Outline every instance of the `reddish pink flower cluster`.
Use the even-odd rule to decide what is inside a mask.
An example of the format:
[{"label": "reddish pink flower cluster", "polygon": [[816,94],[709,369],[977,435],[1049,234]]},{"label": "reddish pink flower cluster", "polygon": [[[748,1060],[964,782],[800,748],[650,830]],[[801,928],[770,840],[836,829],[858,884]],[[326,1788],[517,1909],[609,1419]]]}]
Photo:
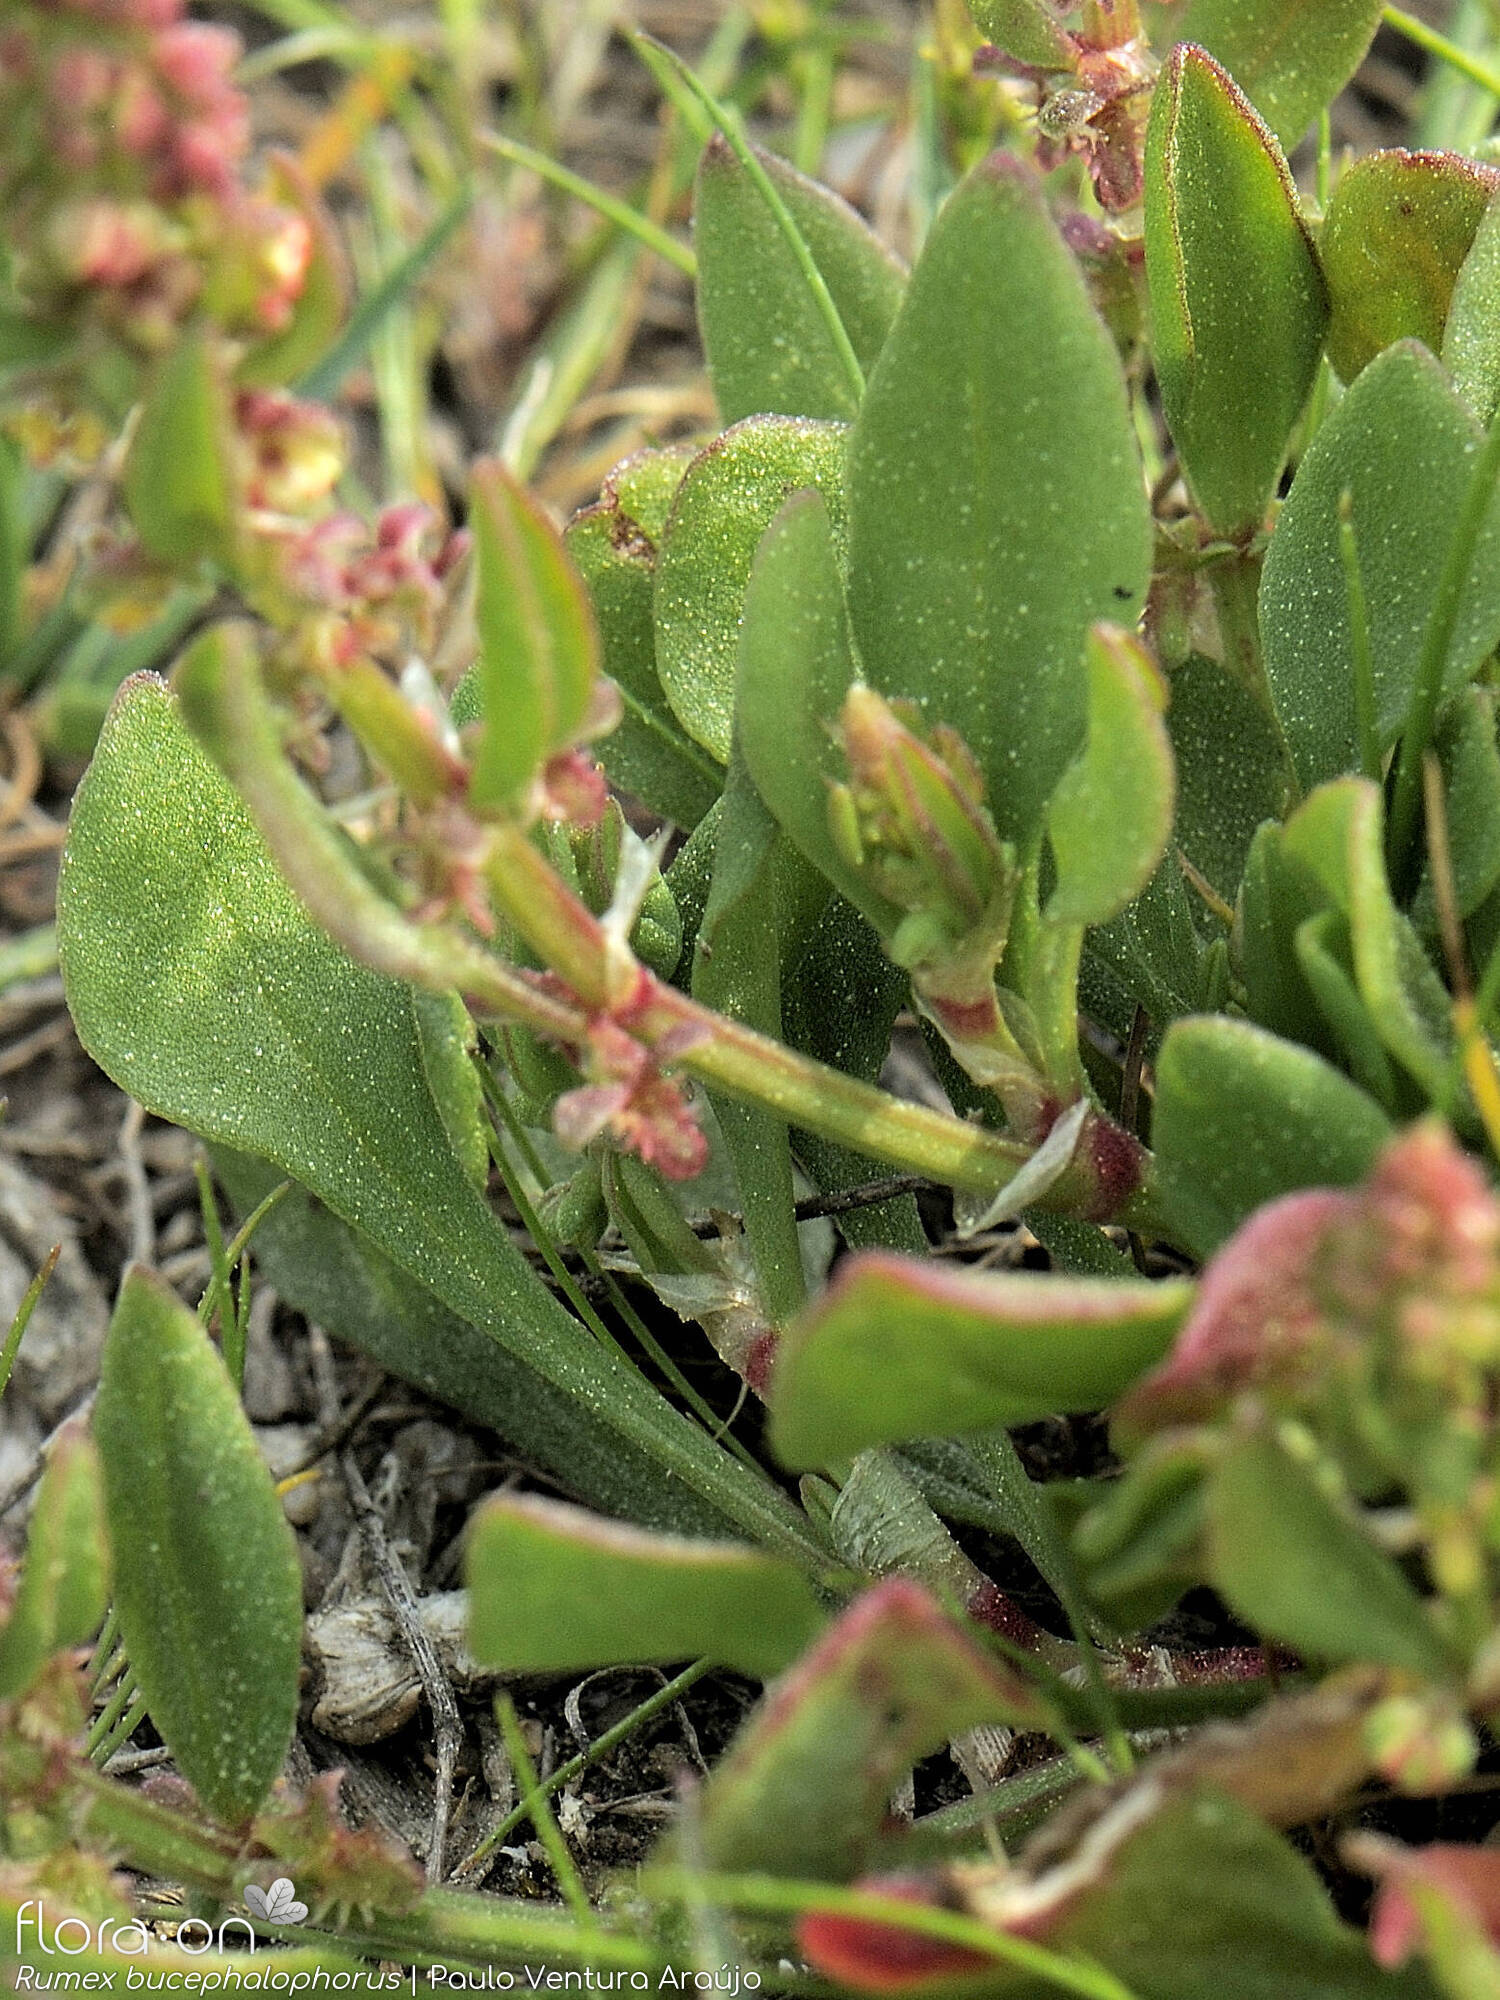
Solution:
[{"label": "reddish pink flower cluster", "polygon": [[162,0],[143,0],[134,8],[72,0],[60,12],[108,22],[129,36],[112,49],[91,36],[62,50],[51,72],[47,96],[62,157],[75,170],[113,166],[121,156],[138,166],[149,195],[168,203],[196,192],[221,200],[230,196],[250,139],[247,105],[231,79],[241,49],[238,37],[225,28],[183,20],[181,7]]},{"label": "reddish pink flower cluster", "polygon": [[[392,657],[406,641],[420,649],[429,643],[443,602],[445,581],[469,544],[463,532],[445,534],[434,549],[436,516],[421,503],[398,503],[383,510],[372,528],[354,514],[336,511],[310,523],[293,520],[263,523],[263,540],[275,553],[276,580],[312,612],[327,614],[322,622],[310,620],[303,635],[322,666],[336,668],[368,655]],[[285,437],[284,416],[274,415],[268,435]],[[298,403],[292,408],[318,418],[327,418],[317,407]]]},{"label": "reddish pink flower cluster", "polygon": [[559,1098],[554,1111],[554,1128],[566,1144],[581,1149],[602,1133],[673,1181],[694,1178],[707,1163],[708,1146],[681,1085],[661,1072],[655,1055],[609,1013],[599,1013],[589,1023],[587,1045],[581,1053],[581,1065],[589,1082]]},{"label": "reddish pink flower cluster", "polygon": [[231,77],[241,46],[230,30],[185,19],[181,0],[59,0],[19,8],[0,37],[0,113],[12,138],[0,170],[7,222],[23,286],[39,313],[56,322],[94,313],[143,352],[159,351],[212,283],[228,329],[254,335],[283,327],[301,290],[313,248],[309,224],[295,210],[247,193],[239,181],[249,143],[249,107]]},{"label": "reddish pink flower cluster", "polygon": [[1328,1374],[1347,1359],[1357,1364],[1376,1335],[1392,1334],[1408,1378],[1446,1376],[1451,1369],[1500,1365],[1500,1206],[1482,1171],[1434,1120],[1409,1129],[1388,1146],[1361,1188],[1300,1190],[1260,1209],[1208,1264],[1193,1311],[1169,1358],[1130,1393],[1115,1415],[1124,1433],[1212,1417],[1238,1392],[1253,1388],[1297,1403],[1320,1392]]}]

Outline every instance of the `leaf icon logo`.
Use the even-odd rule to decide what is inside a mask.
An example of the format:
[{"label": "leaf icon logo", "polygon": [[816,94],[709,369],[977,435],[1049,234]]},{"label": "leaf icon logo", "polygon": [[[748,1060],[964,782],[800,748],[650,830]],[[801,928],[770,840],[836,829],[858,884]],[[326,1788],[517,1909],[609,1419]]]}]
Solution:
[{"label": "leaf icon logo", "polygon": [[294,1885],[290,1878],[282,1877],[275,1879],[268,1890],[263,1890],[256,1885],[248,1885],[244,1892],[245,1904],[253,1915],[268,1923],[283,1925],[294,1925],[302,1923],[308,1915],[308,1906],[296,1898]]}]

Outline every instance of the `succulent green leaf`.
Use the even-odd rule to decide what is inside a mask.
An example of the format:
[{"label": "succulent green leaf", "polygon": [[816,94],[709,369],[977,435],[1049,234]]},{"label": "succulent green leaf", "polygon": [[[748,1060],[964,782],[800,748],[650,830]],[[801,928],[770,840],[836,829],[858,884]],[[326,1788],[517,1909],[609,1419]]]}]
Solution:
[{"label": "succulent green leaf", "polygon": [[1260,525],[1318,366],[1327,316],[1326,298],[1316,256],[1280,146],[1230,75],[1201,48],[1181,44],[1174,49],[1156,89],[1148,133],[1145,178],[1145,242],[1154,360],[1167,422],[1195,497],[1211,526],[1222,536],[1242,536]]},{"label": "succulent green leaf", "polygon": [[1286,811],[1289,777],[1287,756],[1274,720],[1264,701],[1249,691],[1241,679],[1216,662],[1195,653],[1171,674],[1167,721],[1177,772],[1177,807],[1173,830],[1174,844],[1222,897],[1233,905],[1257,828]]},{"label": "succulent green leaf", "polygon": [[122,690],[75,803],[59,898],[60,957],[79,1036],[104,1069],[150,1108],[214,1140],[269,1159],[366,1235],[407,1274],[560,1392],[596,1412],[658,1466],[662,1481],[705,1501],[755,1539],[806,1551],[803,1524],[782,1497],[704,1436],[560,1307],[526,1263],[458,1159],[426,1081],[409,990],[352,963],[310,920],[278,874],[240,800],[187,734],[174,702],[161,683],[142,676]]},{"label": "succulent green leaf", "polygon": [[1298,941],[1304,926],[1329,912],[1329,899],[1313,869],[1288,850],[1282,825],[1267,824],[1255,835],[1246,864],[1239,903],[1240,959],[1248,1012],[1252,1020],[1278,1036],[1302,1043],[1336,1061],[1341,1047],[1305,978]]},{"label": "succulent green leaf", "polygon": [[1348,166],[1339,178],[1320,234],[1319,247],[1329,298],[1328,354],[1341,378],[1348,383],[1382,351],[1401,339],[1415,339],[1437,354],[1441,350],[1455,284],[1500,177],[1497,172],[1457,153],[1392,150],[1370,154]]},{"label": "succulent green leaf", "polygon": [[773,1444],[784,1463],[799,1468],[827,1464],[869,1446],[1033,1421],[1046,1414],[1102,1408],[1164,1354],[1191,1300],[1191,1286],[1177,1281],[1155,1283],[956,1272],[874,1251],[850,1260],[784,1339],[772,1390]]},{"label": "succulent green leaf", "polygon": [[[726,425],[756,414],[850,420],[858,404],[848,374],[786,237],[745,167],[721,135],[706,148],[697,178],[694,208],[698,315],[713,388]],[[868,375],[896,316],[905,282],[905,270],[850,206],[779,158],[761,152],[760,161],[786,206],[823,278],[859,362]]]},{"label": "succulent green leaf", "polygon": [[136,1265],[127,1272],[105,1346],[93,1423],[101,1463],[113,1572],[113,1595],[124,1642],[156,1726],[203,1803],[226,1824],[241,1825],[264,1803],[289,1748],[295,1721],[300,1663],[302,1583],[294,1539],[228,1373],[198,1320],[159,1278]]},{"label": "succulent green leaf", "polygon": [[1432,1099],[1439,1099],[1447,1088],[1453,1051],[1451,1003],[1411,924],[1395,907],[1385,870],[1382,796],[1372,781],[1347,777],[1319,787],[1288,820],[1285,831],[1285,852],[1308,867],[1348,926],[1354,976],[1360,997],[1385,1047]]},{"label": "succulent green leaf", "polygon": [[1454,283],[1443,339],[1442,356],[1455,385],[1481,424],[1488,426],[1500,404],[1500,201],[1491,199]]},{"label": "succulent green leaf", "polygon": [[892,1788],[918,1759],[982,1721],[1045,1729],[1047,1711],[1020,1679],[971,1640],[920,1587],[905,1579],[891,1579],[859,1598],[766,1696],[703,1789],[700,1851],[709,1867],[847,1880],[876,1847]]},{"label": "succulent green leaf", "polygon": [[1062,70],[1072,68],[1073,52],[1071,42],[1047,0],[971,0],[969,11],[979,31],[992,44],[1017,61],[1037,68]]},{"label": "succulent green leaf", "polygon": [[653,1535],[538,1496],[506,1496],[490,1502],[472,1523],[466,1554],[470,1650],[481,1665],[509,1673],[571,1672],[618,1664],[663,1663],[703,1657],[763,1680],[787,1665],[816,1637],[826,1618],[806,1578],[794,1567],[744,1545]]},{"label": "succulent green leaf", "polygon": [[695,827],[716,799],[723,777],[713,758],[686,735],[665,698],[657,672],[653,597],[658,542],[682,473],[694,454],[684,446],[641,455],[609,475],[599,502],[575,518],[564,535],[567,549],[588,587],[600,633],[603,668],[619,690],[624,714],[618,726],[598,743],[598,754],[612,783],[686,831]]},{"label": "succulent green leaf", "polygon": [[745,595],[736,684],[738,740],[758,793],[802,855],[857,906],[883,935],[897,928],[903,912],[877,895],[834,839],[829,820],[829,786],[847,777],[847,766],[831,727],[857,674],[831,519],[821,494],[807,491],[789,501],[763,537]]},{"label": "succulent green leaf", "polygon": [[1153,1131],[1161,1194],[1175,1236],[1197,1255],[1206,1257],[1226,1239],[1256,1206],[1303,1186],[1351,1185],[1364,1177],[1393,1127],[1371,1097],[1313,1052],[1240,1020],[1200,1017],[1174,1023],[1166,1036],[1158,1065]]},{"label": "succulent green leaf", "polygon": [[1334,910],[1326,910],[1308,917],[1297,929],[1293,942],[1297,962],[1334,1041],[1341,1065],[1383,1108],[1394,1114],[1399,1108],[1397,1078],[1375,1022],[1361,997],[1352,965],[1352,952],[1347,921]]},{"label": "succulent green leaf", "polygon": [[792,493],[815,486],[823,495],[838,533],[842,528],[845,429],[838,425],[780,418],[751,418],[720,436],[693,461],[682,482],[660,543],[655,588],[657,666],[663,688],[683,728],[722,764],[728,762],[734,713],[736,664],[745,594],[760,539]]},{"label": "succulent green leaf", "polygon": [[850,611],[865,677],[882,695],[914,698],[930,723],[947,723],[969,744],[987,778],[987,803],[1002,839],[1034,837],[1053,787],[1083,746],[1088,705],[1083,649],[1090,625],[1105,619],[1128,625],[1139,610],[1150,569],[1150,521],[1119,356],[1055,227],[1034,174],[1013,158],[997,153],[974,168],[938,214],[866,393],[850,448]]},{"label": "succulent green leaf", "polygon": [[1374,36],[1381,13],[1381,0],[1193,0],[1183,13],[1172,12],[1169,31],[1179,39],[1204,46],[1234,78],[1288,153],[1358,68]]},{"label": "succulent green leaf", "polygon": [[1168,853],[1139,897],[1117,918],[1088,932],[1080,974],[1082,1002],[1098,1019],[1112,1021],[1121,1037],[1128,1035],[1136,1004],[1143,1006],[1158,1030],[1181,1015],[1220,1005],[1218,961],[1223,941],[1205,946],[1194,907],[1196,893],[1187,886],[1177,854]]},{"label": "succulent green leaf", "polygon": [[235,542],[236,494],[230,459],[230,423],[226,390],[206,331],[191,326],[163,358],[147,391],[124,469],[124,495],[131,519],[147,551],[161,560],[181,568],[205,560],[228,564]]},{"label": "succulent green leaf", "polygon": [[1172,747],[1163,718],[1169,692],[1155,663],[1136,640],[1116,628],[1095,627],[1088,639],[1089,706],[1088,741],[1082,757],[1063,775],[1049,805],[1047,822],[1058,877],[1045,911],[1049,923],[1098,924],[1113,918],[1145,887],[1160,860],[1172,828],[1175,781]]},{"label": "succulent green leaf", "polygon": [[98,1461],[93,1443],[80,1419],[63,1430],[51,1446],[31,1516],[25,1561],[9,1616],[0,1627],[0,1702],[24,1695],[52,1654],[91,1639],[104,1616],[107,1600],[108,1557]]},{"label": "succulent green leaf", "polygon": [[1336,1663],[1359,1661],[1404,1669],[1427,1679],[1444,1679],[1450,1665],[1421,1600],[1391,1558],[1374,1545],[1348,1501],[1331,1494],[1317,1466],[1295,1457],[1270,1433],[1254,1430],[1230,1440],[1209,1481],[1206,1516],[1210,1576],[1231,1607],[1260,1632],[1316,1659]]},{"label": "succulent green leaf", "polygon": [[575,740],[588,713],[600,661],[599,639],[588,594],[558,534],[539,506],[499,461],[487,461],[473,473],[470,518],[478,565],[476,616],[479,640],[479,680],[485,722],[470,783],[469,800],[478,809],[516,810],[546,757]]},{"label": "succulent green leaf", "polygon": [[[1355,702],[1355,659],[1345,570],[1339,544],[1340,505],[1347,492],[1368,620],[1377,736],[1388,749],[1404,725],[1446,554],[1461,517],[1483,433],[1436,360],[1418,345],[1404,342],[1382,354],[1361,373],[1308,447],[1282,509],[1268,550],[1259,598],[1267,678],[1303,788],[1360,767]],[[1449,694],[1469,680],[1500,638],[1500,505],[1499,499],[1487,511],[1477,553],[1456,622],[1443,682]]]}]

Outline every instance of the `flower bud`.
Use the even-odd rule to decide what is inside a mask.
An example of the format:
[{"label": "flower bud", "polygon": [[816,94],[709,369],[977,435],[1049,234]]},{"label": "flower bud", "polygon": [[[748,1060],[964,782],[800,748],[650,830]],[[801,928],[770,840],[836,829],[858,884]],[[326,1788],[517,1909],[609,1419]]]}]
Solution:
[{"label": "flower bud", "polygon": [[914,713],[861,685],[850,689],[841,714],[840,731],[850,770],[849,785],[833,788],[829,822],[842,850],[885,899],[909,913],[893,948],[900,962],[913,966],[938,959],[981,927],[994,929],[999,911],[1007,915],[1015,875],[1009,853],[997,836],[983,804],[983,781],[975,760],[957,734],[941,725],[927,734],[919,733]]}]

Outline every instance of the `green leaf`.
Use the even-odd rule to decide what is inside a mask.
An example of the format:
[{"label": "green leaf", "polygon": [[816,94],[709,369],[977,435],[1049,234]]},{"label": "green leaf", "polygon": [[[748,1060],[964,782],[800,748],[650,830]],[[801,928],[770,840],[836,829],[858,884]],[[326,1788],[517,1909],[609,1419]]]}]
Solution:
[{"label": "green leaf", "polygon": [[957,1272],[875,1252],[846,1261],[828,1289],[789,1332],[778,1356],[772,1394],[773,1444],[783,1462],[795,1468],[823,1466],[872,1445],[1029,1422],[1055,1412],[1100,1409],[1164,1354],[1192,1298],[1190,1285]]},{"label": "green leaf", "polygon": [[917,1760],[982,1721],[1046,1728],[1047,1710],[1023,1683],[951,1622],[921,1588],[906,1579],[889,1579],[855,1602],[763,1701],[703,1789],[700,1828],[703,1858],[709,1867],[836,1879],[852,1876],[876,1847],[892,1788]]},{"label": "green leaf", "polygon": [[1207,1524],[1210,1575],[1232,1608],[1259,1632],[1327,1662],[1361,1661],[1403,1669],[1426,1679],[1445,1679],[1452,1668],[1420,1598],[1390,1558],[1372,1543],[1349,1503],[1331,1497],[1317,1468],[1294,1456],[1267,1432],[1253,1432],[1233,1438],[1213,1471],[1208,1487]]},{"label": "green leaf", "polygon": [[1373,1019],[1362,1000],[1352,968],[1352,953],[1347,922],[1336,911],[1328,910],[1309,917],[1296,929],[1294,951],[1309,989],[1333,1035],[1341,1065],[1386,1110],[1394,1115],[1399,1109],[1397,1079]]},{"label": "green leaf", "polygon": [[[706,149],[697,177],[694,207],[698,316],[712,384],[725,424],[756,414],[848,419],[858,410],[848,374],[786,238],[741,161],[720,135]],[[794,220],[827,287],[864,372],[872,368],[900,305],[905,270],[849,205],[777,157],[761,152],[759,159]]]},{"label": "green leaf", "polygon": [[792,493],[814,486],[823,494],[838,531],[843,517],[844,430],[842,426],[779,418],[752,418],[723,434],[693,461],[682,481],[660,544],[655,589],[657,667],[662,686],[683,728],[721,763],[728,762],[734,709],[736,664],[745,594],[760,538]]},{"label": "green leaf", "polygon": [[1204,1576],[1203,1541],[1205,1450],[1198,1434],[1178,1429],[1152,1439],[1132,1458],[1122,1479],[1101,1486],[1088,1482],[1093,1503],[1073,1528],[1072,1548],[1090,1598],[1106,1610],[1121,1631],[1137,1631],[1163,1617]]},{"label": "green leaf", "polygon": [[1228,70],[1288,153],[1358,68],[1376,32],[1382,0],[1193,0],[1182,16],[1173,11],[1169,31],[1180,40],[1200,44]]},{"label": "green leaf", "polygon": [[[1259,598],[1267,677],[1302,787],[1360,768],[1355,701],[1355,658],[1339,532],[1341,498],[1348,492],[1369,628],[1378,739],[1387,749],[1404,725],[1446,553],[1461,516],[1482,434],[1435,359],[1409,342],[1385,352],[1359,375],[1305,453],[1271,539]],[[1500,638],[1500,505],[1490,506],[1455,628],[1443,681],[1449,694],[1469,680]]]},{"label": "green leaf", "polygon": [[468,1646],[480,1664],[509,1674],[572,1672],[619,1664],[662,1663],[704,1657],[759,1679],[769,1678],[796,1657],[825,1624],[825,1616],[806,1580],[795,1568],[748,1547],[648,1534],[533,1495],[493,1499],[475,1518],[468,1538],[465,1571],[469,1600]]},{"label": "green leaf", "polygon": [[1049,924],[1098,924],[1113,918],[1145,887],[1160,860],[1172,828],[1175,778],[1172,748],[1163,719],[1168,691],[1153,660],[1135,640],[1116,628],[1097,627],[1090,633],[1086,655],[1089,675],[1089,737],[1084,754],[1063,776],[1048,806],[1048,828],[1058,877],[1044,913]]},{"label": "green leaf", "polygon": [[96,1633],[106,1609],[108,1558],[96,1451],[80,1418],[61,1431],[49,1452],[31,1517],[25,1561],[8,1619],[0,1627],[0,1701],[14,1700],[26,1692],[46,1662],[59,1650],[84,1644]]},{"label": "green leaf", "polygon": [[1129,1033],[1135,1005],[1142,1005],[1159,1031],[1180,1015],[1219,1004],[1215,967],[1221,947],[1205,947],[1195,915],[1193,892],[1186,886],[1176,854],[1167,855],[1142,893],[1117,919],[1088,933],[1081,973],[1083,1005],[1101,1019],[1113,1021],[1122,1038]]},{"label": "green leaf", "polygon": [[1458,154],[1399,150],[1373,153],[1348,165],[1338,180],[1318,242],[1329,296],[1328,354],[1341,378],[1348,383],[1385,348],[1402,339],[1416,339],[1436,354],[1441,348],[1455,283],[1500,177],[1498,173]]},{"label": "green leaf", "polygon": [[1198,504],[1217,534],[1237,537],[1259,528],[1318,366],[1328,310],[1318,262],[1281,149],[1229,74],[1199,47],[1175,47],[1155,92],[1148,134],[1145,176],[1145,242],[1154,360],[1167,422]]},{"label": "green leaf", "polygon": [[597,744],[597,752],[613,784],[685,830],[694,828],[717,798],[722,776],[711,757],[685,734],[665,698],[657,672],[653,598],[657,547],[670,504],[692,452],[683,446],[642,455],[608,476],[599,502],[575,518],[564,535],[567,548],[588,588],[601,635],[603,668],[619,689],[624,711],[620,724]]},{"label": "green leaf", "polygon": [[[783,1029],[789,1044],[846,1073],[872,1083],[878,1079],[889,1051],[895,1019],[909,997],[909,979],[882,953],[876,933],[845,898],[830,897],[794,964],[783,970]],[[923,1254],[928,1243],[912,1194],[839,1215],[835,1226],[850,1248],[882,1247]],[[803,1130],[792,1139],[797,1160],[822,1193],[838,1193],[869,1184],[870,1163],[851,1151]]]},{"label": "green leaf", "polygon": [[[622,1439],[615,1428],[496,1343],[492,1336],[450,1313],[431,1292],[305,1192],[297,1188],[263,1221],[254,1239],[257,1269],[286,1303],[375,1360],[381,1367],[485,1426],[594,1507],[671,1533],[729,1534],[727,1518],[678,1482],[662,1479],[657,1461]],[[242,1218],[284,1177],[264,1162],[218,1145],[213,1150],[215,1170]]]},{"label": "green leaf", "polygon": [[158,1277],[135,1265],[127,1272],[105,1346],[93,1423],[101,1464],[113,1567],[113,1593],[122,1636],[154,1722],[204,1805],[227,1825],[242,1825],[263,1803],[280,1771],[295,1727],[300,1662],[302,1579],[294,1538],[229,1376],[200,1323]]},{"label": "green leaf", "polygon": [[1318,1055],[1245,1022],[1222,1018],[1196,1018],[1175,1023],[1166,1036],[1158,1065],[1153,1134],[1162,1197],[1177,1238],[1201,1258],[1211,1254],[1257,1206],[1303,1186],[1349,1186],[1364,1177],[1393,1127],[1373,1100]]},{"label": "green leaf", "polygon": [[1382,794],[1371,780],[1347,778],[1320,787],[1297,810],[1285,827],[1285,851],[1311,871],[1348,924],[1355,984],[1383,1045],[1434,1101],[1442,1097],[1448,1085],[1453,1047],[1451,1003],[1412,926],[1395,907],[1385,870]]},{"label": "green leaf", "polygon": [[[731,759],[717,835],[712,883],[695,950],[691,984],[694,998],[779,1040],[782,1032],[781,971],[783,932],[789,923],[787,869],[810,875],[756,792],[741,757]],[[740,1188],[744,1219],[765,1308],[778,1321],[803,1303],[805,1286],[795,1208],[792,1159],[787,1124],[766,1110],[713,1094],[714,1107]]]},{"label": "green leaf", "polygon": [[413,990],[412,1001],[421,1059],[431,1093],[453,1149],[472,1183],[481,1190],[488,1184],[490,1158],[482,1087],[474,1058],[476,1039],[474,1025],[457,993],[442,994]]},{"label": "green leaf", "polygon": [[1072,68],[1075,55],[1069,38],[1046,0],[970,0],[969,11],[981,34],[1015,60],[1037,68],[1063,70]]},{"label": "green leaf", "polygon": [[1442,356],[1455,385],[1481,424],[1488,426],[1500,404],[1500,200],[1491,200],[1454,283],[1443,339]]},{"label": "green leaf", "polygon": [[230,426],[227,397],[207,332],[199,326],[187,329],[159,364],[141,410],[124,470],[124,495],[131,519],[146,549],[162,561],[182,568],[205,559],[228,564],[234,550],[236,497],[230,458]]},{"label": "green leaf", "polygon": [[1297,939],[1304,924],[1328,911],[1328,899],[1312,869],[1288,851],[1281,825],[1265,825],[1253,840],[1243,879],[1238,913],[1241,969],[1248,1013],[1256,1023],[1285,1039],[1300,1042],[1336,1060],[1340,1045],[1325,1019],[1303,973]]},{"label": "green leaf", "polygon": [[476,467],[471,482],[470,526],[475,538],[478,569],[479,678],[485,726],[475,758],[468,800],[478,808],[516,809],[545,758],[575,741],[587,715],[599,665],[599,640],[588,595],[557,533],[541,509],[498,460]]},{"label": "green leaf", "polygon": [[661,1479],[706,1501],[753,1538],[806,1554],[808,1532],[791,1506],[670,1407],[634,1370],[601,1349],[545,1290],[456,1157],[425,1078],[409,990],[355,965],[311,922],[279,876],[240,800],[188,736],[166,688],[143,676],[123,688],[76,800],[59,892],[60,955],[71,1008],[83,1043],[111,1076],[153,1110],[209,1138],[269,1159],[356,1227],[456,1315],[607,1422],[657,1465]]},{"label": "green leaf", "polygon": [[1088,708],[1083,642],[1096,620],[1129,624],[1140,609],[1150,565],[1150,519],[1119,356],[1054,225],[1036,177],[1016,160],[1000,153],[980,163],[952,195],[933,224],[897,320],[868,385],[850,451],[850,609],[866,679],[883,695],[915,698],[931,723],[946,722],[965,739],[986,774],[989,807],[1002,838],[1034,836],[1050,793],[1083,744]]},{"label": "green leaf", "polygon": [[847,765],[831,728],[857,675],[831,520],[821,494],[807,491],[788,501],[762,539],[745,596],[737,667],[736,722],[740,746],[759,794],[802,855],[885,935],[900,925],[902,911],[879,896],[846,858],[830,832],[828,785],[847,778]]},{"label": "green leaf", "polygon": [[1177,807],[1173,832],[1176,846],[1228,903],[1233,904],[1257,829],[1267,820],[1279,818],[1286,809],[1289,775],[1287,759],[1273,716],[1240,678],[1214,661],[1194,653],[1170,677],[1170,704],[1166,717],[1177,771]]}]

